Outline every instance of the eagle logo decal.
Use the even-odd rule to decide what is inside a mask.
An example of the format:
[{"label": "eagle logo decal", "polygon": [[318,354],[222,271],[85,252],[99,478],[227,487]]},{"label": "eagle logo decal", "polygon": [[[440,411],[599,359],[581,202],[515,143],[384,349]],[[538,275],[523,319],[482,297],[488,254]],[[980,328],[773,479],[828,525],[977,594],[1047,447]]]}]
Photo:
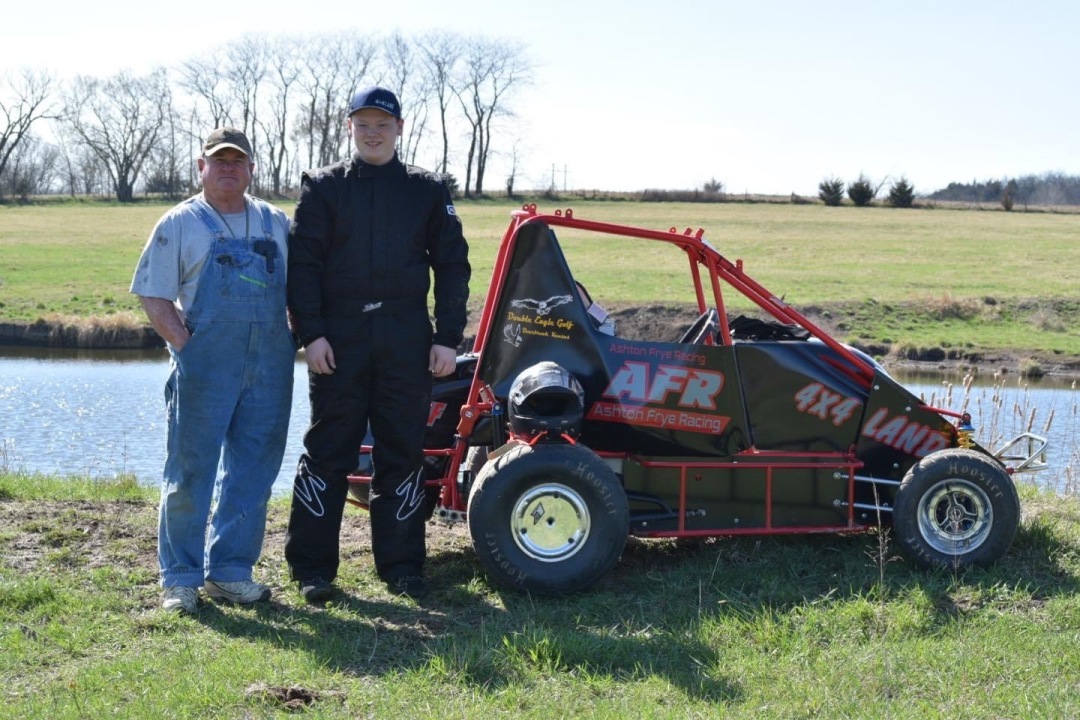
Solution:
[{"label": "eagle logo decal", "polygon": [[573,296],[572,294],[553,296],[545,300],[539,300],[527,298],[515,300],[511,300],[511,306],[515,308],[531,310],[535,312],[537,316],[546,316],[556,307],[572,302]]}]

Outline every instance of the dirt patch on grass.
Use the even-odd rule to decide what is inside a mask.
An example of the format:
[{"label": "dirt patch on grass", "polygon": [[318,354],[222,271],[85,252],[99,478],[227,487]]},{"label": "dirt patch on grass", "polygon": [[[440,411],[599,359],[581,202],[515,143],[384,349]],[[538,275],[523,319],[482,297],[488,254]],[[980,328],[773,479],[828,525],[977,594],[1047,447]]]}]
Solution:
[{"label": "dirt patch on grass", "polygon": [[[90,569],[106,567],[120,567],[141,577],[145,585],[156,586],[158,581],[157,540],[157,501],[74,501],[0,500],[0,554],[3,558],[2,566],[18,576],[30,576],[44,572],[52,565]],[[347,509],[341,530],[341,561],[371,564],[369,515],[365,512]],[[442,556],[472,556],[472,547],[467,528],[462,524],[452,526],[432,520],[428,523],[427,535],[431,550]],[[263,560],[281,566],[284,562],[283,550],[288,517],[288,506],[275,502],[268,513]]]},{"label": "dirt patch on grass", "polygon": [[[900,369],[924,372],[960,372],[973,371],[1036,377],[1045,376],[1080,379],[1080,358],[1024,349],[1009,349],[914,347],[900,343],[871,343],[855,341],[852,346],[876,359],[888,370]],[[698,317],[697,308],[690,306],[645,306],[612,309],[611,314],[615,320],[618,335],[627,339],[677,341]],[[842,338],[847,334],[843,309],[815,307],[799,308],[809,321],[835,338]],[[1054,317],[1059,319],[1061,312],[1055,312]],[[757,317],[761,313],[746,313]],[[927,313],[938,312],[932,308]]]},{"label": "dirt patch on grass", "polygon": [[0,501],[0,527],[6,528],[0,535],[0,543],[5,565],[20,575],[31,575],[40,571],[45,563],[60,563],[66,565],[96,568],[121,565],[127,569],[138,569],[157,572],[156,536],[148,533],[146,528],[156,528],[156,504],[138,501],[93,502],[89,501],[34,501]]}]

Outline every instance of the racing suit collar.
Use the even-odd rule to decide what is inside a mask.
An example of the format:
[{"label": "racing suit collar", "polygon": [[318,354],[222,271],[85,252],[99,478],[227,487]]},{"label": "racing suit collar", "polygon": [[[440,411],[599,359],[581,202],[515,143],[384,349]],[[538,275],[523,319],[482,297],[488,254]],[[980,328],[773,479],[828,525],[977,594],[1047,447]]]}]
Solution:
[{"label": "racing suit collar", "polygon": [[403,166],[396,153],[390,161],[382,165],[372,165],[365,162],[360,158],[358,154],[354,153],[350,164],[346,171],[346,175],[354,175],[358,177],[384,177],[400,173]]}]

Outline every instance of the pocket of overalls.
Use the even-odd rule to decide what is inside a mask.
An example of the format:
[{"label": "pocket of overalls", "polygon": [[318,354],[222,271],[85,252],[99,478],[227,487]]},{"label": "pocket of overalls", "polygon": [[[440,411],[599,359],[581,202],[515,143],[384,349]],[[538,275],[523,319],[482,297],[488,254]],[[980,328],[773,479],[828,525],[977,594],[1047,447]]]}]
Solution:
[{"label": "pocket of overalls", "polygon": [[182,371],[187,360],[198,352],[198,347],[201,343],[203,339],[201,335],[196,339],[197,334],[195,326],[189,322],[185,322],[185,326],[189,333],[189,337],[182,349],[173,351],[173,357],[178,369]]},{"label": "pocket of overalls", "polygon": [[218,255],[215,259],[215,266],[221,281],[222,295],[227,298],[243,300],[264,298],[272,294],[277,282],[276,273],[269,272],[267,263],[263,257],[249,251],[238,251]]}]

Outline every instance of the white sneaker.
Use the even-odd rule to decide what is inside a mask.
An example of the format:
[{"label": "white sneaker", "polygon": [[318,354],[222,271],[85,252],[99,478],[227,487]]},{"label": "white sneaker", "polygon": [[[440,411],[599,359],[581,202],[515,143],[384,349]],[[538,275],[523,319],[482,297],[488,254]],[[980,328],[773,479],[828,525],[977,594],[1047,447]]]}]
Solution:
[{"label": "white sneaker", "polygon": [[249,580],[233,582],[222,582],[208,580],[204,581],[204,589],[207,595],[214,600],[245,605],[269,600],[271,596],[271,591],[270,587]]},{"label": "white sneaker", "polygon": [[163,596],[162,608],[168,611],[195,614],[198,610],[198,589],[193,587],[179,586],[172,586],[165,588]]}]

